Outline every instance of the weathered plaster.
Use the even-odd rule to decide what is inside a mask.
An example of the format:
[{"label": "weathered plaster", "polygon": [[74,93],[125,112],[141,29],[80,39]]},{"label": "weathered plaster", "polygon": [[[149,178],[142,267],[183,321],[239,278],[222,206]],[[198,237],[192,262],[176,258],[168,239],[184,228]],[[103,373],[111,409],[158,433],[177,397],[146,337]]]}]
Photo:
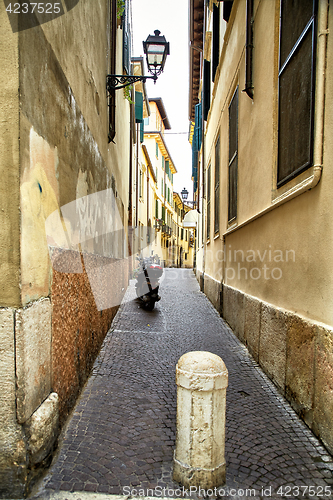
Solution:
[{"label": "weathered plaster", "polygon": [[49,299],[42,299],[25,308],[17,310],[15,315],[16,361],[17,391],[17,418],[19,423],[24,423],[40,405],[51,391],[51,303]]},{"label": "weathered plaster", "polygon": [[19,86],[18,55],[18,35],[12,32],[3,1],[0,6],[0,35],[1,57],[0,68],[2,76],[0,83],[0,108],[1,112],[0,125],[0,175],[1,179],[0,188],[0,306],[20,306],[20,299],[19,281],[20,277],[19,234],[20,228],[19,215],[19,95],[18,90]]},{"label": "weathered plaster", "polygon": [[29,461],[30,465],[38,464],[49,455],[52,451],[58,435],[59,419],[59,399],[57,393],[51,393],[26,422],[24,426],[25,432],[28,438],[28,445]]},{"label": "weathered plaster", "polygon": [[8,308],[4,309],[0,309],[0,341],[1,363],[0,390],[0,418],[1,422],[0,429],[0,496],[4,495],[5,498],[11,498],[23,496],[25,482],[27,475],[27,465],[26,446],[24,434],[21,426],[17,424],[16,415],[16,390],[15,365],[14,317],[15,313],[14,309]]}]

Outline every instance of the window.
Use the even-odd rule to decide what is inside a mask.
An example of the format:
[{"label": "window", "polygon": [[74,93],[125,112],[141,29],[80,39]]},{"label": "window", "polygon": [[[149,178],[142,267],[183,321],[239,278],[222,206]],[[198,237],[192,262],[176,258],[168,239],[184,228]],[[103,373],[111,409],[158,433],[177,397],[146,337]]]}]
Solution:
[{"label": "window", "polygon": [[314,83],[316,15],[316,0],[281,0],[279,83],[278,152],[277,186],[279,187],[287,182],[312,165],[313,147],[314,92]]},{"label": "window", "polygon": [[214,205],[214,232],[217,233],[219,232],[220,210],[220,198],[219,194],[220,190],[220,136],[219,136],[216,143],[215,148],[215,182]]},{"label": "window", "polygon": [[155,218],[158,219],[159,217],[159,212],[158,201],[156,198],[155,203]]},{"label": "window", "polygon": [[139,197],[142,198],[143,198],[143,173],[141,169],[140,168],[139,181]]},{"label": "window", "polygon": [[162,157],[162,168],[164,171],[165,167],[165,159],[163,155]]},{"label": "window", "polygon": [[167,174],[169,178],[170,180],[170,173],[171,173],[170,171],[169,160],[166,160],[165,163],[166,174]]},{"label": "window", "polygon": [[211,68],[211,64],[209,60],[204,59],[203,74],[203,110],[204,120],[207,120],[208,115],[210,107],[210,90]]},{"label": "window", "polygon": [[156,156],[158,159],[158,155],[159,149],[158,144],[156,141]]},{"label": "window", "polygon": [[237,218],[237,182],[238,172],[237,174],[238,166],[238,87],[237,87],[229,106],[229,189],[228,212],[228,222],[231,222]]},{"label": "window", "polygon": [[184,230],[185,229],[181,228],[181,240],[185,239],[184,238]]},{"label": "window", "polygon": [[125,70],[128,75],[130,74],[131,49],[131,41],[130,20],[129,3],[127,0],[125,3],[125,9],[123,15],[123,24],[122,28],[123,34],[123,66]]},{"label": "window", "polygon": [[210,237],[210,226],[211,206],[211,166],[210,164],[207,170],[207,191],[206,195],[207,199],[207,228],[206,226],[207,234],[207,239],[211,238]]}]

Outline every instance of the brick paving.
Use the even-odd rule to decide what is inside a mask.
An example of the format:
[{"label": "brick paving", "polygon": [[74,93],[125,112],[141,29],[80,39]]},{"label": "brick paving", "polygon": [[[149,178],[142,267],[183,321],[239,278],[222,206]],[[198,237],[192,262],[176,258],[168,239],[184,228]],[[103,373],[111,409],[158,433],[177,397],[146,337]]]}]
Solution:
[{"label": "brick paving", "polygon": [[180,486],[172,482],[172,459],[175,442],[176,420],[176,400],[175,367],[179,357],[187,351],[206,350],[221,356],[229,370],[229,386],[227,391],[226,440],[227,480],[219,496],[235,499],[255,495],[246,489],[255,489],[256,498],[330,498],[329,492],[333,487],[333,462],[331,456],[294,412],[199,289],[192,270],[167,269],[160,290],[161,300],[152,313],[142,310],[134,299],[135,294],[132,282],[95,363],[94,369],[63,435],[60,450],[37,495],[42,498],[52,491],[98,492],[113,494],[152,494],[146,490],[155,488],[155,496],[179,496],[175,491]]}]

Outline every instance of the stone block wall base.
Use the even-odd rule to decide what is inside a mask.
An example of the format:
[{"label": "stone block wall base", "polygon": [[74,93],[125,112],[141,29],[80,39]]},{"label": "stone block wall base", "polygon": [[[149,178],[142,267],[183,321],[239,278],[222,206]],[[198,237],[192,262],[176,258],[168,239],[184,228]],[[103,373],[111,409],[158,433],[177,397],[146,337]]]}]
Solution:
[{"label": "stone block wall base", "polygon": [[51,452],[58,435],[59,417],[59,399],[57,393],[51,393],[48,397],[24,425],[25,430],[28,441],[28,449],[30,457],[30,464],[33,466],[43,461]]},{"label": "stone block wall base", "polygon": [[211,302],[216,310],[222,315],[222,292],[221,294],[222,287],[221,283],[214,279],[206,274],[202,276],[203,281],[201,290],[204,292]]},{"label": "stone block wall base", "polygon": [[[239,340],[245,344],[254,358],[275,384],[297,413],[323,443],[330,453],[333,453],[333,331],[332,327],[315,322],[246,294],[241,291],[223,284],[223,317],[228,323]],[[205,293],[211,289],[205,287]]]},{"label": "stone block wall base", "polygon": [[226,480],[226,464],[224,463],[213,469],[194,468],[180,462],[174,457],[173,480],[181,484],[186,488],[193,486],[207,490],[224,485]]}]

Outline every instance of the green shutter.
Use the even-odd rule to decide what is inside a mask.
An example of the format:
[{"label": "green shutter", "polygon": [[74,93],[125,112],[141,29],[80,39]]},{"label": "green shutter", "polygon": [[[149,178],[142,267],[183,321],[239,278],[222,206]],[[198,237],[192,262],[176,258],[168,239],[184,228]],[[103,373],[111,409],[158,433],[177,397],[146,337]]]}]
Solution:
[{"label": "green shutter", "polygon": [[170,170],[169,163],[168,159],[165,163],[165,167],[166,173],[170,179]]},{"label": "green shutter", "polygon": [[131,47],[131,38],[130,25],[129,4],[127,0],[125,3],[125,9],[123,15],[123,25],[122,29],[123,33],[123,66],[128,76],[130,73]]},{"label": "green shutter", "polygon": [[143,94],[140,92],[135,92],[135,119],[136,123],[143,123]]},{"label": "green shutter", "polygon": [[156,156],[158,159],[158,153],[159,147],[158,149],[158,144],[156,141]]},{"label": "green shutter", "polygon": [[165,159],[163,155],[162,157],[162,168],[164,171],[165,167]]},{"label": "green shutter", "polygon": [[158,206],[158,201],[156,198],[155,205],[155,216],[157,220],[158,218],[159,213]]},{"label": "green shutter", "polygon": [[162,219],[165,223],[165,206],[162,206]]}]

